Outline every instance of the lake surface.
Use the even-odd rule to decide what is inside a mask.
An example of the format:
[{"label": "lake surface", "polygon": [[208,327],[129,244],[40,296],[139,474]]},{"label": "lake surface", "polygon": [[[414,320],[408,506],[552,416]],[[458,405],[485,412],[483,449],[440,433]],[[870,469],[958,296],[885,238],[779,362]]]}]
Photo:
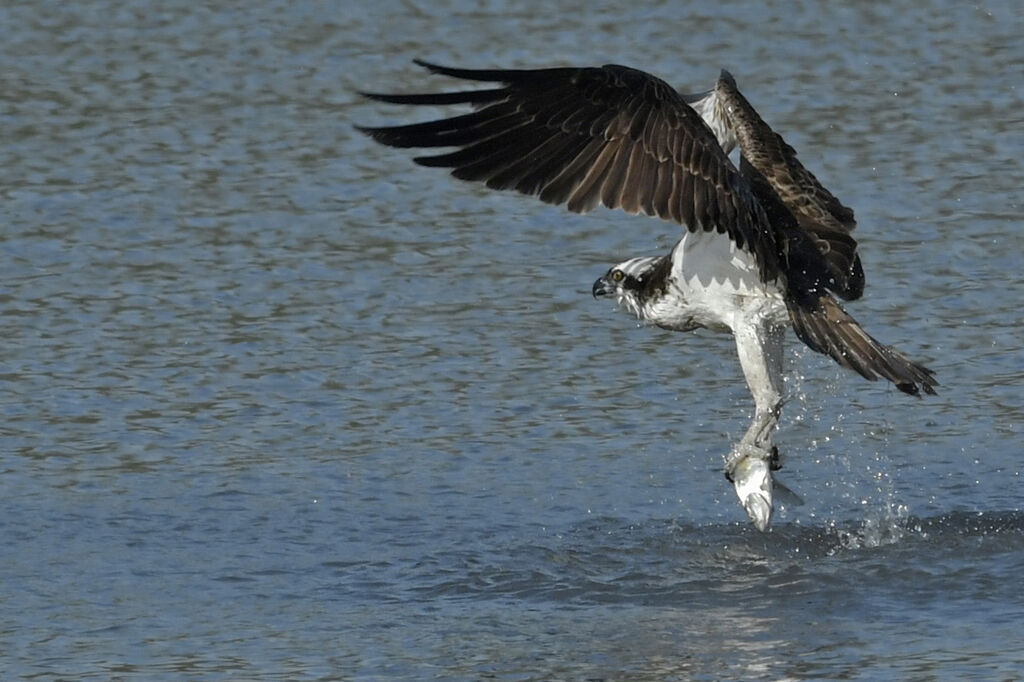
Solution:
[{"label": "lake surface", "polygon": [[[0,367],[0,678],[40,680],[325,679],[1019,679],[1023,676],[1024,565],[1024,356],[1021,352],[1024,14],[1013,2],[838,7],[833,3],[589,3],[561,11],[541,2],[273,2],[242,4],[86,1],[6,3],[0,10],[0,161],[3,351]],[[752,404],[728,336],[647,330],[589,293],[594,279],[624,257],[667,251],[679,234],[671,224],[601,210],[583,218],[526,198],[461,183],[360,136],[351,126],[420,120],[439,114],[365,102],[356,91],[441,89],[451,84],[414,68],[414,56],[467,67],[522,67],[622,63],[648,69],[688,92],[708,89],[722,67],[823,182],[856,211],[868,292],[849,309],[872,334],[937,370],[941,394],[920,401],[860,379],[791,341],[787,407],[777,439],[786,459],[780,477],[805,503],[780,509],[766,535],[752,528],[721,473],[722,457],[749,422]]]}]

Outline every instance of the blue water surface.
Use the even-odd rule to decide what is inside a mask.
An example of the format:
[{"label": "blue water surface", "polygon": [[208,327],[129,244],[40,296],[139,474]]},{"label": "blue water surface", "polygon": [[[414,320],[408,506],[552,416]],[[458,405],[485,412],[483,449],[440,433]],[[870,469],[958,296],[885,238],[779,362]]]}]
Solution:
[{"label": "blue water surface", "polygon": [[[0,164],[3,349],[0,374],[0,678],[33,680],[332,679],[1016,679],[1024,676],[1019,577],[1024,558],[1021,315],[1022,14],[1013,3],[856,4],[719,2],[554,5],[534,2],[270,2],[254,4],[88,0],[9,3],[0,8]],[[766,535],[752,529],[721,471],[722,457],[746,426],[753,408],[728,336],[647,329],[590,295],[590,284],[615,261],[667,251],[679,234],[672,224],[600,210],[587,216],[458,181],[371,141],[352,127],[442,116],[365,101],[357,92],[441,89],[451,84],[412,66],[415,56],[468,67],[528,67],[622,63],[650,70],[687,92],[707,89],[723,67],[814,173],[856,212],[868,292],[849,309],[875,335],[938,371],[940,395],[919,400],[847,373],[792,341],[778,476],[804,500],[783,505]]]}]

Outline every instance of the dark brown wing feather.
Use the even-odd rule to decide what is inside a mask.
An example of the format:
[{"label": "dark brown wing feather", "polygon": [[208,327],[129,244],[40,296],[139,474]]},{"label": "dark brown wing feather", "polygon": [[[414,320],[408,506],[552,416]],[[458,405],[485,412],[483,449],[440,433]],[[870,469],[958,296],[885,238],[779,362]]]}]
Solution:
[{"label": "dark brown wing feather", "polygon": [[699,115],[665,82],[642,71],[615,65],[592,68],[563,68],[528,70],[472,70],[443,67],[416,61],[433,72],[469,80],[501,83],[502,87],[464,92],[404,95],[367,94],[371,99],[400,104],[443,105],[465,103],[478,108],[472,113],[417,124],[389,127],[359,128],[381,143],[397,147],[456,147],[454,151],[414,159],[422,165],[448,167],[457,178],[483,182],[494,189],[512,189],[583,213],[599,204],[674,221],[693,231],[715,231],[726,234],[756,257],[765,281],[781,275],[774,232],[744,178],[739,174]]},{"label": "dark brown wing feather", "polygon": [[918,395],[922,392],[934,395],[936,382],[933,371],[911,360],[894,348],[882,344],[869,335],[840,305],[828,292],[821,292],[815,296],[809,296],[800,301],[792,298],[787,299],[792,324],[799,338],[813,350],[828,355],[840,365],[855,371],[872,382],[880,377],[891,381],[899,390],[912,395]]},{"label": "dark brown wing feather", "polygon": [[853,210],[845,206],[820,183],[815,176],[801,164],[794,149],[778,134],[774,132],[738,90],[731,75],[723,70],[716,89],[716,95],[727,114],[744,158],[764,176],[803,229],[814,238],[831,271],[833,284],[830,288],[846,300],[858,299],[863,293],[864,275],[857,250],[857,245],[850,233],[856,226]]},{"label": "dark brown wing feather", "polygon": [[786,302],[792,324],[799,338],[813,350],[828,355],[840,365],[853,370],[872,381],[880,377],[893,382],[899,390],[916,396],[923,392],[934,395],[936,383],[931,370],[912,361],[896,349],[883,345],[865,332],[827,291],[836,289],[834,268],[821,252],[817,238],[801,226],[764,176],[741,156],[740,169],[776,231],[777,238],[781,246],[780,261],[786,274]]}]

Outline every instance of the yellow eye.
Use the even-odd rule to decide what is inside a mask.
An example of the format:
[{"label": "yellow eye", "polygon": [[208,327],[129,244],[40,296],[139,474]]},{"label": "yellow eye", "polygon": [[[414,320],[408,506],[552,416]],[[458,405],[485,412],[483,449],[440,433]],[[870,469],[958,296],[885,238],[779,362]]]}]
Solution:
[{"label": "yellow eye", "polygon": [[618,282],[624,279],[624,273],[620,270],[617,269],[612,272],[612,277],[613,281]]}]

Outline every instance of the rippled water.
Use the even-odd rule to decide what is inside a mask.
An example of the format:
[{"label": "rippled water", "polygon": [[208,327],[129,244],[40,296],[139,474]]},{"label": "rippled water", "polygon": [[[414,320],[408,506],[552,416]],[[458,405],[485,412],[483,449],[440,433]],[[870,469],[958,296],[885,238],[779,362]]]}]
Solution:
[{"label": "rippled water", "polygon": [[[0,163],[3,345],[0,444],[0,669],[3,679],[591,679],[1016,678],[1024,675],[1019,577],[1024,558],[1021,482],[1024,358],[1020,355],[1023,15],[1012,3],[832,7],[832,3],[658,3],[631,8],[601,1],[564,12],[543,3],[275,2],[239,5],[88,1],[8,3],[0,8]],[[626,63],[653,71],[688,91],[708,88],[722,66],[821,179],[857,212],[869,290],[851,309],[872,333],[939,371],[941,395],[918,401],[851,376],[792,343],[790,399],[778,438],[787,458],[781,477],[806,503],[783,509],[765,536],[751,529],[720,471],[721,457],[747,424],[750,402],[728,337],[646,330],[588,294],[591,282],[616,260],[669,248],[676,234],[670,225],[601,211],[583,218],[529,200],[455,182],[357,134],[351,124],[416,120],[416,113],[360,101],[355,91],[441,87],[411,66],[413,56],[472,66]]]}]

